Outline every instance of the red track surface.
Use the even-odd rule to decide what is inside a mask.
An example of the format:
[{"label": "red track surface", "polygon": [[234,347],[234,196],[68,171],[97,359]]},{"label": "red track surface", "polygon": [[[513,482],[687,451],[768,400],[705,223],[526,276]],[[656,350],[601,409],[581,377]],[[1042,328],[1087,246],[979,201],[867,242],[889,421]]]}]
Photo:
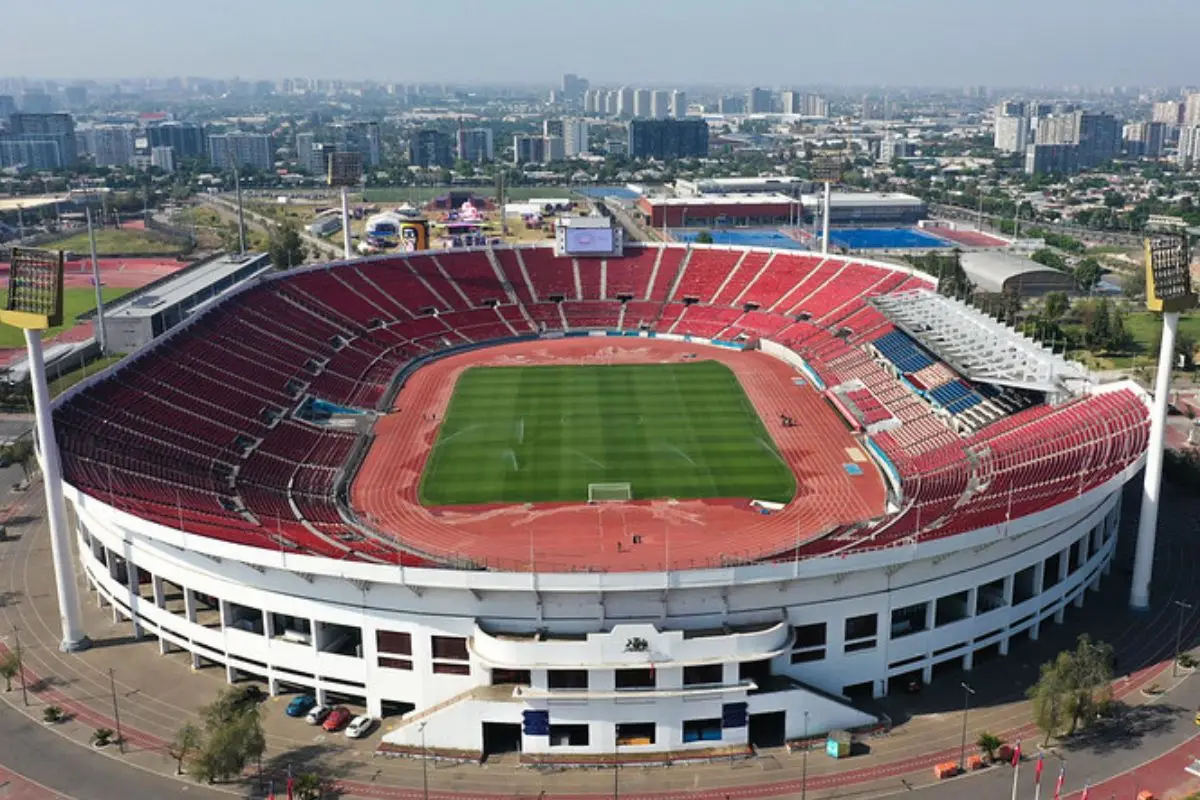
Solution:
[{"label": "red track surface", "polygon": [[[691,568],[748,561],[783,552],[829,528],[878,516],[884,512],[885,491],[881,478],[871,462],[860,463],[864,474],[851,478],[843,468],[858,445],[834,411],[815,390],[791,383],[797,373],[783,362],[757,352],[733,352],[692,344],[643,339],[575,338],[511,344],[441,359],[417,371],[403,387],[392,412],[377,422],[375,440],[352,487],[351,502],[361,519],[409,544],[415,550],[439,559],[464,560],[498,569],[552,571],[638,571]],[[418,501],[419,480],[459,373],[470,366],[560,363],[660,363],[678,361],[691,354],[722,362],[734,371],[797,479],[798,495],[783,511],[765,516],[752,509],[746,500],[651,501],[604,505],[562,504],[424,508]],[[776,420],[784,412],[800,422],[795,428],[782,428]]]},{"label": "red track surface", "polygon": [[953,230],[945,228],[931,228],[926,230],[930,233],[944,239],[969,247],[1004,247],[1008,245],[1007,241],[981,232],[966,230]]}]

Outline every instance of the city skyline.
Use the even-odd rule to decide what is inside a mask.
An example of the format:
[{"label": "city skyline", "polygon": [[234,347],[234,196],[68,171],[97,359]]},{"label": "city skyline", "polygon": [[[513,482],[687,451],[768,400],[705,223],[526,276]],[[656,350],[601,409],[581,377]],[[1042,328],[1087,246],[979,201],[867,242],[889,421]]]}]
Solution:
[{"label": "city skyline", "polygon": [[218,78],[271,79],[297,75],[389,82],[471,83],[486,74],[489,83],[553,83],[562,72],[574,72],[600,86],[626,83],[650,86],[701,84],[951,86],[974,84],[1009,86],[1188,85],[1200,72],[1200,57],[1187,38],[1200,22],[1200,4],[1183,0],[1159,0],[1132,19],[1111,0],[1012,0],[999,15],[994,7],[946,0],[907,0],[895,3],[849,0],[835,4],[811,0],[747,0],[733,14],[712,0],[679,0],[653,5],[613,0],[599,13],[578,11],[521,18],[507,6],[464,0],[451,13],[429,16],[414,2],[365,2],[345,19],[344,43],[333,43],[331,20],[313,0],[268,0],[252,4],[218,0],[202,6],[164,6],[140,0],[116,0],[94,7],[54,0],[5,10],[10,29],[54,34],[10,38],[0,57],[0,73],[69,80],[198,75]]}]

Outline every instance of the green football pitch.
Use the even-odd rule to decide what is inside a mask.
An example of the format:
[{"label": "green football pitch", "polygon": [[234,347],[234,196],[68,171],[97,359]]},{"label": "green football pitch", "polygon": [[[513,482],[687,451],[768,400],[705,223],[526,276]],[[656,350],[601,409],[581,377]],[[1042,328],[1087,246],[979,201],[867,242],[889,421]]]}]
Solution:
[{"label": "green football pitch", "polygon": [[582,366],[476,367],[465,370],[458,379],[437,440],[422,476],[420,499],[426,505],[544,502],[587,502],[589,483],[629,483],[633,499],[672,498],[752,498],[786,503],[795,495],[795,480],[735,376],[726,366],[712,360],[677,364]]}]

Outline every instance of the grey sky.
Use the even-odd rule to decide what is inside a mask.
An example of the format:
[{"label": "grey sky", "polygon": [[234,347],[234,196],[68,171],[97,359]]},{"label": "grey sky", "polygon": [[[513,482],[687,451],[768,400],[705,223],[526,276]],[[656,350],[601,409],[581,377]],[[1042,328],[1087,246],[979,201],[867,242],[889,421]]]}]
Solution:
[{"label": "grey sky", "polygon": [[575,72],[598,84],[624,82],[658,85],[708,83],[779,85],[816,83],[851,85],[1156,85],[1200,83],[1200,51],[1194,40],[1200,25],[1200,0],[657,0],[422,0],[100,0],[0,0],[3,42],[0,52],[0,74],[67,78],[194,75],[253,78],[312,76],[407,82],[555,81],[562,72]]}]

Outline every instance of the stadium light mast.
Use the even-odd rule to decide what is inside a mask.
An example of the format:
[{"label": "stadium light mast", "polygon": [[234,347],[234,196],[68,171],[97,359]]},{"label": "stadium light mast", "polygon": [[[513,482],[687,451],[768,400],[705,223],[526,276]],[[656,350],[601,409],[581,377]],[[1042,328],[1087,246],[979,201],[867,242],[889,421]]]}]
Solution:
[{"label": "stadium light mast", "polygon": [[1149,608],[1153,561],[1160,496],[1170,384],[1175,358],[1175,341],[1181,312],[1197,307],[1197,298],[1190,276],[1190,232],[1179,219],[1179,222],[1163,220],[1159,222],[1172,230],[1170,234],[1145,239],[1146,277],[1146,303],[1149,310],[1163,313],[1163,329],[1153,401],[1152,415],[1129,605],[1134,609],[1141,610]]},{"label": "stadium light mast", "polygon": [[328,185],[340,187],[342,208],[343,252],[344,259],[348,260],[352,258],[352,242],[348,201],[349,187],[356,185],[362,180],[363,170],[362,154],[357,152],[336,152],[331,155],[328,165]]},{"label": "stadium light mast", "polygon": [[107,355],[107,343],[104,322],[104,310],[100,269],[98,262],[96,241],[90,202],[85,203],[86,222],[88,234],[92,269],[96,300],[96,319],[95,324],[96,336],[101,356]]},{"label": "stadium light mast", "polygon": [[235,188],[237,207],[237,219],[239,242],[239,255],[245,255],[247,249],[247,245],[244,216],[244,212],[241,187],[240,182],[240,172],[237,164],[235,162],[233,166],[235,184]]},{"label": "stadium light mast", "polygon": [[75,652],[86,648],[90,643],[83,631],[79,598],[65,517],[61,467],[53,426],[41,337],[42,331],[61,324],[63,317],[63,285],[64,257],[62,252],[13,247],[7,295],[0,311],[0,323],[23,329],[27,348],[36,421],[37,453],[42,471],[62,632],[60,649],[65,652]]},{"label": "stadium light mast", "polygon": [[840,156],[822,156],[815,159],[811,171],[813,179],[823,182],[822,225],[822,254],[827,255],[829,251],[829,241],[831,185],[834,181],[839,180],[842,172],[842,161]]}]

